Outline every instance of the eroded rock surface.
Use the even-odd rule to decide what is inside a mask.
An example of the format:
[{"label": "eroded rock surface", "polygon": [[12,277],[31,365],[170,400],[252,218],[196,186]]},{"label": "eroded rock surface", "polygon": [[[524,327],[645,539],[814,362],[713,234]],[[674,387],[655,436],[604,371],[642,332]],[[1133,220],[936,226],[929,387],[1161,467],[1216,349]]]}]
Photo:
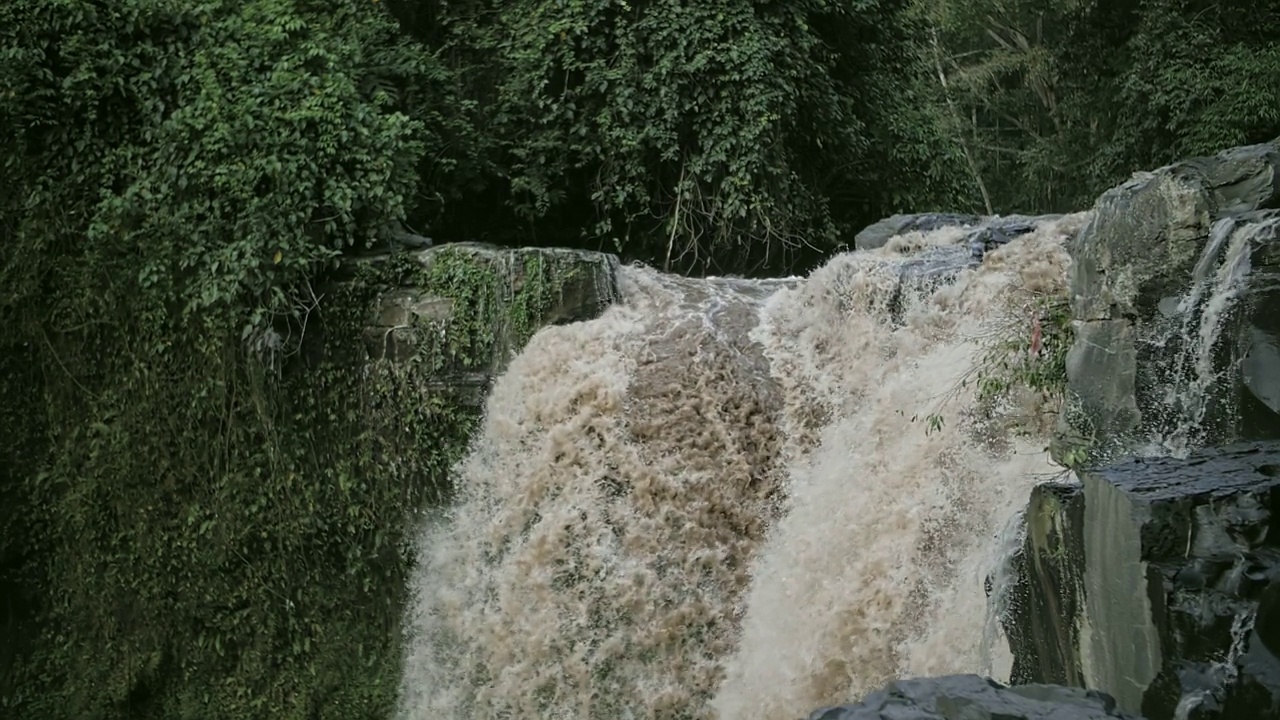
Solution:
[{"label": "eroded rock surface", "polygon": [[1114,700],[1104,693],[1046,684],[1006,687],[992,680],[975,675],[955,675],[938,677],[900,680],[891,683],[883,690],[873,693],[858,703],[820,709],[810,714],[807,720],[1101,720],[1113,718],[1134,718],[1119,711]]},{"label": "eroded rock surface", "polygon": [[1027,513],[1027,537],[1017,567],[1011,611],[1003,618],[1014,656],[1013,682],[1056,682],[1102,690],[1114,696],[1122,709],[1156,720],[1179,718],[1280,718],[1280,665],[1275,656],[1280,640],[1280,442],[1256,442],[1194,452],[1187,458],[1132,458],[1103,469],[1081,473],[1082,485],[1045,485],[1034,491]]},{"label": "eroded rock surface", "polygon": [[916,214],[896,214],[872,224],[857,233],[855,237],[854,245],[856,250],[870,250],[882,247],[895,237],[910,232],[928,232],[946,227],[974,226],[980,223],[982,218],[976,215],[953,213],[920,213]]},{"label": "eroded rock surface", "polygon": [[854,245],[856,250],[870,250],[882,247],[895,237],[914,232],[925,233],[944,228],[967,228],[971,230],[960,243],[969,249],[969,262],[973,263],[981,260],[985,253],[1019,236],[1033,231],[1040,223],[1059,219],[1060,215],[1027,216],[1017,215],[987,217],[974,215],[951,213],[895,214],[864,228],[855,237]]},{"label": "eroded rock surface", "polygon": [[925,233],[945,228],[960,228],[966,230],[952,245],[935,245],[921,248],[900,265],[899,290],[892,304],[897,308],[900,298],[909,293],[936,288],[954,281],[962,271],[980,264],[988,252],[1034,230],[1042,223],[1060,219],[1061,215],[1027,216],[1018,215],[989,217],[950,213],[924,213],[891,216],[863,229],[854,239],[857,250],[870,250],[882,247],[894,238],[914,232]]},{"label": "eroded rock surface", "polygon": [[1076,339],[1067,360],[1073,408],[1062,416],[1052,452],[1061,462],[1073,449],[1086,448],[1098,462],[1123,456],[1139,445],[1154,443],[1176,453],[1195,446],[1280,436],[1279,379],[1269,359],[1276,352],[1280,305],[1276,213],[1267,209],[1280,207],[1280,147],[1274,142],[1239,148],[1141,173],[1099,197],[1090,221],[1069,247],[1073,257],[1072,297]]}]

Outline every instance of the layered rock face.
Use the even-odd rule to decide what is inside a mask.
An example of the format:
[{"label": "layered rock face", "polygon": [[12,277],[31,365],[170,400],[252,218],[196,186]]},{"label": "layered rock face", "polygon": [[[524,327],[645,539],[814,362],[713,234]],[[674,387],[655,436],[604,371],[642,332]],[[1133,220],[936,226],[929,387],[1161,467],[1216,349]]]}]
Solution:
[{"label": "layered rock face", "polygon": [[1134,717],[1119,711],[1113,698],[1100,692],[1050,685],[1028,685],[1009,687],[975,675],[958,675],[895,681],[883,690],[873,693],[858,703],[819,709],[810,714],[807,720],[1099,720]]},{"label": "layered rock face", "polygon": [[1049,682],[1100,689],[1113,695],[1123,709],[1156,720],[1171,718],[1280,718],[1280,664],[1273,652],[1280,647],[1280,512],[1280,443],[1267,441],[1200,450],[1185,458],[1131,458],[1103,469],[1082,472],[1080,485],[1048,485],[1037,488],[1028,507],[1025,545],[1011,613],[1004,620],[1015,658],[1013,682]]},{"label": "layered rock face", "polygon": [[1093,217],[1073,243],[1072,308],[1076,339],[1068,357],[1069,391],[1076,402],[1063,414],[1053,450],[1056,459],[1087,456],[1095,462],[1118,458],[1145,444],[1176,455],[1196,446],[1280,436],[1280,254],[1277,241],[1280,213],[1280,149],[1275,142],[1235,149],[1141,173],[1098,198]]},{"label": "layered rock face", "polygon": [[1026,509],[1024,546],[1018,557],[1009,611],[1003,620],[1014,656],[1013,682],[1048,682],[1102,690],[1114,695],[1123,710],[1150,718],[1280,718],[1280,665],[1272,651],[1271,606],[1280,595],[1280,492],[1280,293],[1280,149],[1276,142],[1244,147],[1146,172],[1102,195],[1073,245],[1072,310],[1076,338],[1067,358],[1069,403],[1060,417],[1051,451],[1059,462],[1098,469],[1077,471],[1080,482],[1037,486]]}]

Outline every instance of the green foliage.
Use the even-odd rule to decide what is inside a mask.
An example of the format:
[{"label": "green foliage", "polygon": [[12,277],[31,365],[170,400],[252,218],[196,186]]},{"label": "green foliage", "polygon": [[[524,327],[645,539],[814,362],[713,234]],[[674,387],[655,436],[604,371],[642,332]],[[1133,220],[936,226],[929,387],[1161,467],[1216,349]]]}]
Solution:
[{"label": "green foliage", "polygon": [[1081,469],[1085,467],[1089,464],[1090,456],[1090,449],[1086,446],[1078,446],[1065,451],[1062,456],[1061,461],[1062,465],[1067,468],[1073,470]]},{"label": "green foliage", "polygon": [[1059,62],[1054,50],[1068,24],[1068,15],[1081,5],[1071,0],[990,0],[974,3],[953,3],[940,0],[922,0],[918,5],[933,33],[932,53],[936,71],[946,77],[950,97],[959,108],[951,117],[953,134],[964,139],[974,159],[974,171],[989,189],[994,210],[1049,211],[1077,199],[1063,196],[1062,184],[1071,182],[1076,156],[1064,151],[1063,135],[1070,133],[1072,118],[1062,118]]},{"label": "green foliage", "polygon": [[[981,351],[973,368],[943,400],[944,405],[965,388],[974,388],[977,407],[973,419],[981,426],[1009,415],[1011,407],[1020,403],[1019,394],[1030,392],[1047,402],[1050,413],[1060,412],[1067,395],[1066,357],[1074,338],[1069,302],[1066,297],[1034,293],[1021,303],[1019,311],[1010,313],[981,339]],[[947,422],[945,416],[939,409],[923,415],[927,435],[941,431]],[[1014,424],[997,423],[996,432],[1026,432],[1036,424],[1027,418],[1016,418]],[[922,419],[918,414],[912,420]]]},{"label": "green foliage", "polygon": [[[25,482],[45,575],[44,630],[38,653],[28,656],[5,707],[29,717],[387,717],[393,700],[399,667],[398,625],[408,563],[404,542],[411,529],[409,511],[426,499],[439,498],[446,469],[461,456],[478,414],[414,381],[413,365],[376,364],[366,372],[324,361],[280,379],[232,345],[222,353],[203,354],[199,365],[142,362],[132,357],[124,364],[138,379],[82,404],[95,420],[67,428],[48,467]],[[359,284],[335,294],[335,310],[326,319],[320,355],[344,355],[360,342],[356,330],[370,299],[369,286]],[[191,357],[181,344],[170,355]]]},{"label": "green foliage", "polygon": [[989,188],[996,211],[1057,212],[1087,208],[1098,194],[1140,168],[1153,168],[1185,157],[1211,154],[1231,146],[1268,141],[1280,135],[1280,86],[1273,80],[1280,69],[1280,49],[1273,40],[1280,31],[1280,9],[1265,0],[1223,4],[1184,0],[1101,2],[1097,0],[983,0],[961,4],[944,0],[915,0],[916,9],[940,39],[935,51],[960,111],[953,116],[952,133],[971,149],[977,173]]},{"label": "green foliage", "polygon": [[31,500],[22,478],[43,459],[48,429],[45,423],[40,369],[34,361],[38,356],[29,345],[0,343],[0,396],[5,399],[0,405],[0,639],[0,697],[3,693],[4,678],[11,676],[16,662],[30,650],[30,644],[36,634],[32,588],[37,582],[31,557],[34,551]]},{"label": "green foliage", "polygon": [[551,254],[531,249],[501,254],[480,246],[453,243],[425,253],[396,255],[385,268],[367,263],[358,275],[365,282],[388,288],[429,288],[431,293],[447,300],[448,311],[437,317],[406,318],[404,327],[389,326],[374,353],[387,353],[392,331],[408,331],[415,348],[414,363],[420,365],[419,372],[439,376],[501,368],[549,320],[569,287],[582,285],[584,266],[570,253]]},{"label": "green foliage", "polygon": [[6,669],[0,703],[7,718],[386,717],[394,699],[400,659],[396,633],[408,559],[403,550],[411,510],[460,453],[475,418],[443,397],[401,402],[426,478],[395,465],[392,452],[408,452],[367,421],[372,407],[397,389],[322,358],[356,346],[366,296],[334,292],[321,312],[312,280],[347,247],[368,245],[404,216],[416,192],[425,150],[441,138],[405,113],[440,83],[433,58],[399,36],[394,23],[376,3],[273,0],[189,3],[143,0],[112,3],[16,0],[0,7],[0,117],[6,128],[0,208],[0,314],[8,331],[0,351],[23,358],[35,375],[29,421],[5,416],[4,436],[30,438],[6,445],[4,492],[21,503],[0,520],[23,533],[21,547],[5,542],[4,582],[17,581],[34,596],[42,635]]},{"label": "green foliage", "polygon": [[435,18],[446,30],[444,44],[460,62],[459,76],[490,124],[492,150],[511,209],[536,232],[562,238],[583,233],[626,253],[670,268],[749,270],[764,263],[779,267],[807,246],[828,249],[890,209],[952,204],[968,189],[959,178],[957,158],[938,126],[899,2],[835,4],[814,0],[774,3],[583,0],[513,2],[474,2],[440,6]]},{"label": "green foliage", "polygon": [[[107,9],[68,0],[49,3],[21,1],[5,6],[3,23],[17,34],[7,52],[12,92],[0,109],[18,133],[6,165],[19,189],[18,242],[5,266],[20,274],[97,272],[108,303],[131,283],[147,294],[148,306],[139,312],[146,325],[234,320],[261,329],[271,313],[289,313],[295,304],[288,291],[345,246],[370,243],[387,224],[401,218],[417,181],[413,170],[424,150],[422,125],[396,110],[385,80],[420,75],[424,61],[394,36],[394,27],[375,6],[355,2],[306,4],[289,0],[196,4],[157,0],[133,0]],[[401,53],[365,51],[377,46],[400,47]],[[48,244],[64,245],[55,263]]]},{"label": "green foliage", "polygon": [[975,383],[979,402],[997,403],[1005,399],[1017,388],[1026,388],[1058,401],[1063,399],[1066,389],[1066,355],[1073,341],[1070,307],[1067,297],[1036,295],[1025,305],[1026,314],[1011,316],[1005,326],[994,332],[987,343],[971,378],[965,381]]},{"label": "green foliage", "polygon": [[1050,455],[1065,468],[1076,470],[1098,466],[1117,459],[1117,453],[1128,454],[1130,447],[1120,447],[1120,443],[1102,443],[1097,435],[1096,419],[1074,393],[1068,393],[1061,407],[1061,420],[1050,444]]},{"label": "green foliage", "polygon": [[1111,133],[1099,159],[1098,170],[1114,176],[1129,173],[1133,167],[1152,167],[1185,157],[1211,154],[1231,146],[1268,141],[1280,135],[1280,47],[1274,40],[1280,29],[1280,9],[1273,3],[1258,0],[1222,5],[1184,0],[1165,0],[1145,4],[1133,20],[1136,27],[1126,44],[1129,60],[1113,79],[1116,107],[1108,116]]}]

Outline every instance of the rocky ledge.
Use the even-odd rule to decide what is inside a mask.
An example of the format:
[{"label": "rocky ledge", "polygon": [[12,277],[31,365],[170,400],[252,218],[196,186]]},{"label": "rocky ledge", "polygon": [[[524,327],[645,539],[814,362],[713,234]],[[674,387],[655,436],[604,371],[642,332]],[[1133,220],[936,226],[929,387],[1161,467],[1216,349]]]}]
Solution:
[{"label": "rocky ledge", "polygon": [[1013,683],[1059,683],[1104,691],[1115,697],[1121,709],[1153,720],[1280,719],[1280,547],[1280,442],[1266,441],[1198,451],[1185,458],[1131,458],[1105,468],[1081,473],[1081,484],[1058,484],[1036,487],[1027,511],[1025,544],[1018,559],[1010,607],[1003,620],[1014,656]]},{"label": "rocky ledge", "polygon": [[362,329],[364,353],[355,352],[351,360],[358,364],[385,362],[409,366],[429,385],[445,389],[466,406],[481,407],[490,384],[537,330],[545,326],[593,319],[619,298],[616,255],[563,248],[503,248],[477,243],[454,243],[419,249],[405,249],[348,259],[341,271],[340,282],[361,287],[369,305]]},{"label": "rocky ledge", "polygon": [[1133,717],[1118,710],[1115,700],[1101,692],[1044,684],[1007,687],[992,680],[975,675],[956,675],[894,681],[883,690],[871,694],[859,703],[819,709],[810,714],[807,720],[1101,720]]},{"label": "rocky ledge", "polygon": [[856,235],[854,245],[857,250],[874,250],[885,246],[894,238],[912,233],[925,233],[948,228],[961,230],[953,244],[928,246],[915,251],[899,266],[898,289],[891,303],[895,320],[900,320],[901,301],[908,293],[936,288],[955,281],[963,270],[979,265],[990,251],[1035,230],[1043,223],[1060,219],[1062,215],[1025,216],[1021,215],[999,216],[984,216],[950,213],[895,214],[865,228]]},{"label": "rocky ledge", "polygon": [[963,228],[968,230],[960,245],[970,262],[979,262],[987,252],[1006,243],[1015,238],[1033,231],[1040,223],[1060,219],[1061,215],[1026,216],[1020,215],[998,216],[984,216],[950,213],[920,213],[916,214],[897,214],[879,221],[863,229],[855,237],[854,244],[856,250],[870,250],[882,247],[895,237],[914,232],[925,233],[945,228]]}]

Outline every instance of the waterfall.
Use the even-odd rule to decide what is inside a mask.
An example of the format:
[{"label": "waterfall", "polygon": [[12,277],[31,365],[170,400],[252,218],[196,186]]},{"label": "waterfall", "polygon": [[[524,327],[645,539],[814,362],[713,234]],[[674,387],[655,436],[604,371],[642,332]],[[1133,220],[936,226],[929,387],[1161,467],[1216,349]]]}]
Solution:
[{"label": "waterfall", "polygon": [[621,300],[599,319],[540,330],[495,384],[473,449],[455,471],[457,501],[425,522],[417,544],[399,714],[407,720],[460,720],[465,718],[793,720],[816,706],[847,701],[895,676],[960,672],[1008,673],[1008,659],[989,614],[985,577],[999,577],[1031,486],[1056,472],[1045,451],[1055,409],[1054,400],[1024,389],[993,400],[978,391],[994,346],[1005,340],[1025,355],[1037,328],[1032,309],[1036,298],[1065,297],[1070,260],[1063,245],[1087,214],[1054,219],[992,251],[977,266],[964,261],[924,282],[906,276],[922,256],[968,257],[962,229],[909,233],[876,250],[840,254],[804,280],[687,279],[636,266],[620,269]]},{"label": "waterfall", "polygon": [[1268,229],[1267,223],[1238,223],[1235,218],[1227,217],[1216,221],[1193,270],[1188,289],[1178,297],[1167,298],[1161,305],[1162,318],[1149,342],[1153,347],[1153,384],[1160,389],[1151,406],[1143,409],[1147,417],[1147,442],[1140,452],[1146,455],[1185,457],[1191,450],[1204,445],[1208,429],[1205,422],[1211,399],[1231,397],[1220,386],[1231,374],[1217,359],[1220,348],[1218,341],[1247,285],[1255,241],[1261,231]]}]

